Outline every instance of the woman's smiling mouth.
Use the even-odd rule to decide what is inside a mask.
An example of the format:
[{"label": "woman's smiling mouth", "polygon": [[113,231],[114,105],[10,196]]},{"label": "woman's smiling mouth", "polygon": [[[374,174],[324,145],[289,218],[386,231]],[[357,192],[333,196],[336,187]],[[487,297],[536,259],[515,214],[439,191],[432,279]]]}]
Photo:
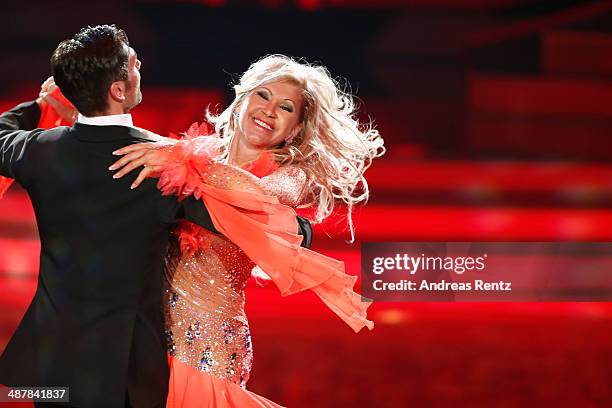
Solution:
[{"label": "woman's smiling mouth", "polygon": [[255,118],[253,118],[254,123],[261,128],[271,131],[274,128],[269,124],[259,119]]}]

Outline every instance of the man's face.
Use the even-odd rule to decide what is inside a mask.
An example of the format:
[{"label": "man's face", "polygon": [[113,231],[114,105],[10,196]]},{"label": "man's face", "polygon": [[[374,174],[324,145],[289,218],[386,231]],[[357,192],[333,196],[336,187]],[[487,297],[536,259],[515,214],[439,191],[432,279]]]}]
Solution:
[{"label": "man's face", "polygon": [[126,82],[126,98],[124,102],[124,112],[126,113],[139,104],[142,100],[142,96],[140,88],[140,72],[141,62],[138,58],[134,49],[129,46],[128,73],[128,79]]}]

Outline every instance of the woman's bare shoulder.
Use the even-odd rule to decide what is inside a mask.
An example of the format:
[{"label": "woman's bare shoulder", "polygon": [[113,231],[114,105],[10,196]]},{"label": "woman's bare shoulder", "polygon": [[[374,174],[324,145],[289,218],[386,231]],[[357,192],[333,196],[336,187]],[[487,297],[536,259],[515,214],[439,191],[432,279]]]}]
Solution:
[{"label": "woman's bare shoulder", "polygon": [[271,174],[262,178],[260,184],[266,193],[277,197],[281,203],[291,206],[298,206],[303,198],[306,185],[307,177],[305,171],[299,167],[294,165],[282,165]]}]

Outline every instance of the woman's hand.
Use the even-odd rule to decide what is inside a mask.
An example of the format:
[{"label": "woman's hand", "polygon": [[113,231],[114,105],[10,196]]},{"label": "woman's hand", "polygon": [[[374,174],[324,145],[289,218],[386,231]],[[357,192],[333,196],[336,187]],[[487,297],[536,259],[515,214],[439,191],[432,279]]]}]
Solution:
[{"label": "woman's hand", "polygon": [[41,85],[41,89],[38,97],[36,101],[41,107],[48,103],[63,120],[69,123],[74,123],[76,120],[78,112],[73,107],[65,105],[52,95],[52,94],[58,90],[58,86],[54,83],[54,77],[50,77]]},{"label": "woman's hand", "polygon": [[120,170],[112,176],[117,179],[122,177],[138,167],[144,166],[136,179],[131,186],[131,189],[138,187],[146,177],[152,178],[159,177],[161,171],[168,162],[170,156],[168,148],[179,142],[175,139],[163,138],[164,140],[156,142],[146,143],[140,143],[127,146],[112,153],[115,155],[123,155],[123,157],[110,166],[108,170]]},{"label": "woman's hand", "polygon": [[[40,89],[38,97],[36,100],[37,103],[42,106],[42,105],[46,104],[45,100],[44,100],[47,95],[52,92],[57,86],[55,85],[53,77],[51,76],[45,80],[41,86],[41,91]],[[49,89],[53,86],[55,86],[55,88]]]}]

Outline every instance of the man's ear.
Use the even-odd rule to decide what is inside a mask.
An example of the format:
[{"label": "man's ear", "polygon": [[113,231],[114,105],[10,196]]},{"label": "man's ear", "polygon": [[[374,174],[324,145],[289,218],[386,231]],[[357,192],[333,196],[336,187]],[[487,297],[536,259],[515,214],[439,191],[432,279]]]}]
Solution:
[{"label": "man's ear", "polygon": [[111,84],[109,91],[109,94],[111,98],[117,102],[122,103],[125,101],[126,97],[126,88],[125,81],[116,81]]}]

